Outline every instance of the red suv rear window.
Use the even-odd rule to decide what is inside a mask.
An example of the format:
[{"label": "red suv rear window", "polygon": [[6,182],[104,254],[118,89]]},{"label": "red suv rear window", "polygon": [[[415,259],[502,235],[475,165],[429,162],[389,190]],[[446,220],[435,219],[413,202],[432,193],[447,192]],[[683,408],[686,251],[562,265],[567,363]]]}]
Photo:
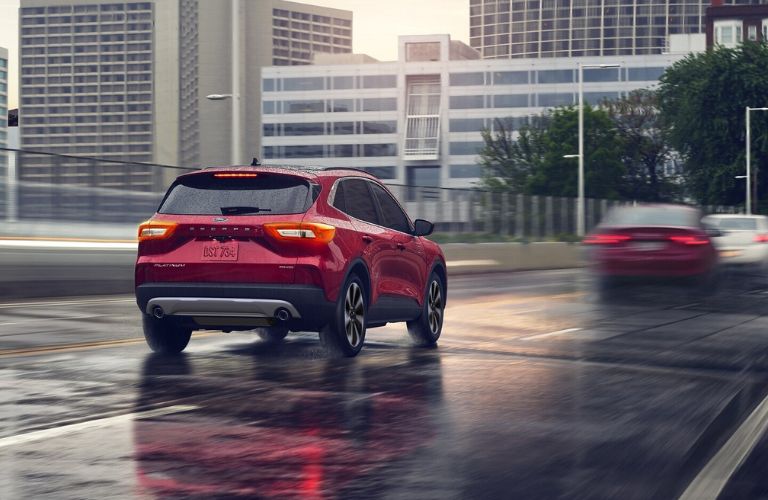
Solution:
[{"label": "red suv rear window", "polygon": [[259,173],[255,178],[222,178],[209,174],[194,175],[180,178],[172,185],[158,210],[160,214],[217,215],[291,214],[304,212],[313,204],[315,191],[307,180],[287,175]]}]

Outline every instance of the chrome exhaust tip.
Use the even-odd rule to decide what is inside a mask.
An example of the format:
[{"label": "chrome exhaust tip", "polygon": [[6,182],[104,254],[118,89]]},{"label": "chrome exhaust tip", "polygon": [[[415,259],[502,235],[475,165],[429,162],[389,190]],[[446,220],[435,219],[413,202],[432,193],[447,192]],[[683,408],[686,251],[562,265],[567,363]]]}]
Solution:
[{"label": "chrome exhaust tip", "polygon": [[163,318],[165,314],[163,308],[160,306],[155,306],[152,310],[152,315],[157,319],[161,319]]},{"label": "chrome exhaust tip", "polygon": [[287,321],[291,319],[291,314],[287,309],[283,308],[280,308],[275,311],[275,315],[276,319],[282,322],[283,322]]}]

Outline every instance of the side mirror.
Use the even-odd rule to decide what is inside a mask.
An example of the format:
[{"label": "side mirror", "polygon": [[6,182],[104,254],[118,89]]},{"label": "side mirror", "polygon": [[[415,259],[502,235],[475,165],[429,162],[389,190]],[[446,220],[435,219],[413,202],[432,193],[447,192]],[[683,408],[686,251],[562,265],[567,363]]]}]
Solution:
[{"label": "side mirror", "polygon": [[426,236],[431,234],[434,230],[434,224],[428,221],[421,219],[416,219],[414,222],[414,236]]}]

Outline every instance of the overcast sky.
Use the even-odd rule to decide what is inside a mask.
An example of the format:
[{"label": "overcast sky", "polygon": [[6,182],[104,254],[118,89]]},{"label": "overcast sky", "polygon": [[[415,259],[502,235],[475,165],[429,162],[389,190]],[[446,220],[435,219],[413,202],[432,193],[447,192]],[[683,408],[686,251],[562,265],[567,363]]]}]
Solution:
[{"label": "overcast sky", "polygon": [[[468,16],[469,0],[316,0],[300,2],[354,11],[353,30],[353,50],[357,53],[364,53],[381,60],[395,60],[397,56],[397,36],[419,34],[450,34],[452,38],[468,43],[469,20]],[[9,75],[9,108],[16,108],[18,100],[17,95],[18,72],[17,74],[18,12],[19,0],[0,0],[0,45],[10,50]]]}]

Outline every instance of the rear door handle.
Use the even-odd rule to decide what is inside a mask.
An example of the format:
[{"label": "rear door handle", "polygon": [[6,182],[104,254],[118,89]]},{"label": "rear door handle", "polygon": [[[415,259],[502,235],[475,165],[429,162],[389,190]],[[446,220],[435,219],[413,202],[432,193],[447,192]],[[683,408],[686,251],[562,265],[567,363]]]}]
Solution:
[{"label": "rear door handle", "polygon": [[364,235],[362,237],[363,241],[367,244],[372,242],[373,240],[372,236]]}]

